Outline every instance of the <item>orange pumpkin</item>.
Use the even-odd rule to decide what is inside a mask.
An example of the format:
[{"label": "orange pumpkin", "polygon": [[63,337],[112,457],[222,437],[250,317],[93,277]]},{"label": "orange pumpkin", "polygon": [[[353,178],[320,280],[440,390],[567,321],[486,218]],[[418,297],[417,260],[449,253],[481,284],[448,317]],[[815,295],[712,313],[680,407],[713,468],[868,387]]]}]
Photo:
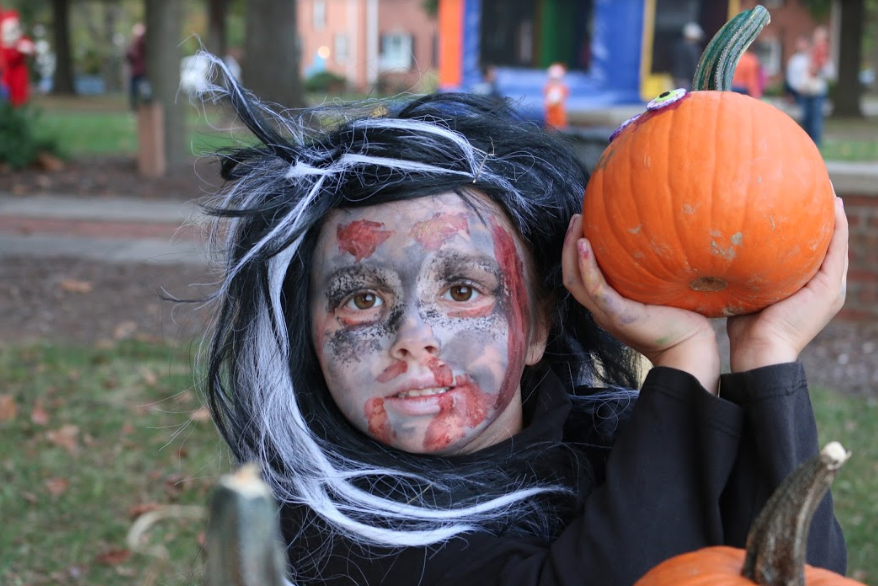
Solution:
[{"label": "orange pumpkin", "polygon": [[[706,50],[695,79],[701,90],[667,92],[649,104],[646,112],[622,126],[600,159],[585,190],[583,209],[584,234],[608,283],[624,296],[645,303],[681,307],[712,317],[753,313],[796,292],[814,276],[824,257],[834,228],[834,194],[825,165],[815,144],[792,118],[769,104],[722,88],[730,85],[731,72],[746,44],[739,39],[738,54],[723,43],[730,31],[740,31],[742,22],[733,20],[724,27]],[[760,7],[761,15],[767,23],[767,12]],[[723,59],[733,59],[730,69]]]},{"label": "orange pumpkin", "polygon": [[754,522],[748,535],[746,550],[724,546],[710,547],[671,558],[656,566],[636,582],[635,586],[766,586],[865,586],[831,571],[804,564],[808,530],[815,511],[837,472],[849,456],[838,442],[832,442],[823,449],[820,454],[794,471],[776,490]]}]

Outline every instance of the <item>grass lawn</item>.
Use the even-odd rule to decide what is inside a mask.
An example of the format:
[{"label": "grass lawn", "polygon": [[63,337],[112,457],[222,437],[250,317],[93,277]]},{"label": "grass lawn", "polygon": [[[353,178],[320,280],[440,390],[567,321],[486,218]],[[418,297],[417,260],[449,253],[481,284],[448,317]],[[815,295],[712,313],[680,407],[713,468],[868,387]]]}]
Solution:
[{"label": "grass lawn", "polygon": [[[122,154],[135,154],[137,149],[136,118],[128,109],[127,98],[123,95],[92,97],[72,97],[36,96],[33,103],[41,112],[39,134],[43,136],[56,137],[66,156]],[[854,161],[878,161],[878,116],[860,120],[826,119],[824,140],[821,151],[825,160]],[[181,102],[186,111],[188,142],[194,155],[211,151],[237,142],[229,132],[219,130],[181,98]],[[311,101],[316,103],[328,98],[312,96]],[[210,118],[215,123],[219,117],[213,114]]]},{"label": "grass lawn", "polygon": [[199,541],[205,523],[197,518],[169,518],[153,525],[142,542],[145,548],[159,547],[168,553],[168,561],[129,549],[125,537],[136,515],[151,510],[172,511],[168,505],[182,505],[178,512],[200,514],[192,505],[203,506],[218,475],[230,469],[228,457],[195,394],[187,350],[132,342],[109,348],[50,347],[0,348],[0,495],[3,529],[0,533],[0,584],[11,586],[86,583],[98,586],[150,583],[172,586],[201,584]]},{"label": "grass lawn", "polygon": [[[4,526],[0,534],[0,584],[11,586],[85,583],[97,586],[152,583],[167,586],[195,585],[201,582],[200,536],[205,526],[199,519],[166,519],[147,532],[148,547],[162,546],[170,555],[168,561],[130,550],[124,541],[135,514],[172,505],[203,505],[218,475],[229,470],[228,456],[194,394],[189,349],[130,342],[112,347],[100,348],[45,346],[0,348],[0,506]],[[878,583],[878,442],[878,400],[850,397],[824,389],[812,392],[823,443],[836,439],[854,454],[834,482],[835,503],[848,540],[850,575],[864,582]]]},{"label": "grass lawn", "polygon": [[[55,138],[65,157],[113,155],[136,155],[138,147],[136,115],[128,109],[128,105],[125,96],[114,96],[61,98],[49,96],[39,96],[34,102],[38,115],[37,135],[41,137]],[[193,154],[199,154],[232,144],[236,141],[227,131],[218,130],[215,125],[218,115],[207,117],[183,101],[187,128],[187,141]]]}]

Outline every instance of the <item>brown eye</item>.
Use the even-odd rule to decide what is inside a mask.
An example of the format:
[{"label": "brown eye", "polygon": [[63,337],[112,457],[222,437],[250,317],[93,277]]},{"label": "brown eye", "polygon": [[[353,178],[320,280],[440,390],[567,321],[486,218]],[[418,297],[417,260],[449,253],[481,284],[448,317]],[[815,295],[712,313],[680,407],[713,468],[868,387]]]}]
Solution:
[{"label": "brown eye", "polygon": [[368,310],[381,305],[381,301],[379,297],[373,293],[369,292],[357,293],[352,297],[350,303],[359,310]]},{"label": "brown eye", "polygon": [[449,294],[454,301],[461,302],[470,301],[473,297],[475,292],[472,287],[465,285],[457,285],[459,286],[454,286],[449,289]]}]

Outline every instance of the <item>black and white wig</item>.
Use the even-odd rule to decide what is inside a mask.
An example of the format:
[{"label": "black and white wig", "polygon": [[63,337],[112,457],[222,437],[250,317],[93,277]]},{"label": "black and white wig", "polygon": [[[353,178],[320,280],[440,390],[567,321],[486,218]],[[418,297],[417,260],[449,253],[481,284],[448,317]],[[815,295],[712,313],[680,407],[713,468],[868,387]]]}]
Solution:
[{"label": "black and white wig", "polygon": [[328,391],[311,340],[308,292],[312,255],[322,222],[333,209],[366,206],[454,191],[470,202],[475,192],[489,198],[503,209],[529,250],[540,290],[534,298],[547,300],[545,314],[551,328],[543,361],[525,371],[521,389],[525,396],[550,369],[569,385],[610,386],[593,400],[602,402],[637,386],[634,355],[596,326],[591,316],[563,288],[560,262],[563,241],[570,217],[580,211],[587,173],[566,143],[517,116],[509,104],[476,95],[445,93],[357,104],[323,106],[306,111],[277,111],[263,104],[232,81],[224,88],[215,88],[214,95],[230,102],[239,118],[260,143],[223,152],[219,159],[225,185],[206,210],[216,218],[214,235],[223,242],[222,281],[216,294],[217,315],[208,357],[207,396],[217,426],[239,461],[257,461],[281,504],[304,506],[327,533],[366,546],[402,547],[435,544],[465,532],[526,533],[549,539],[558,529],[556,519],[581,494],[530,474],[535,450],[506,457],[501,463],[471,455],[467,459],[409,454],[384,446],[352,427],[339,412]]}]

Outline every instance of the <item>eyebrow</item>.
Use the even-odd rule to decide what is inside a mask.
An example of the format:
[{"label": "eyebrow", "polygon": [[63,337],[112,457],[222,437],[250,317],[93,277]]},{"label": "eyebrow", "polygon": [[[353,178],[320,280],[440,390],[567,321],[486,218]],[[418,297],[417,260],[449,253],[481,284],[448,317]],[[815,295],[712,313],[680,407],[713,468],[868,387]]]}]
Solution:
[{"label": "eyebrow", "polygon": [[433,264],[436,270],[449,274],[461,274],[474,267],[485,271],[495,276],[498,280],[501,278],[502,272],[500,265],[493,256],[485,254],[468,254],[454,251],[443,253],[439,253]]},{"label": "eyebrow", "polygon": [[369,265],[359,262],[357,263],[347,264],[337,269],[325,276],[322,280],[322,284],[326,287],[339,280],[346,278],[361,278],[368,277],[375,278],[383,282],[387,280],[385,276],[387,272],[393,270],[379,265]]}]

